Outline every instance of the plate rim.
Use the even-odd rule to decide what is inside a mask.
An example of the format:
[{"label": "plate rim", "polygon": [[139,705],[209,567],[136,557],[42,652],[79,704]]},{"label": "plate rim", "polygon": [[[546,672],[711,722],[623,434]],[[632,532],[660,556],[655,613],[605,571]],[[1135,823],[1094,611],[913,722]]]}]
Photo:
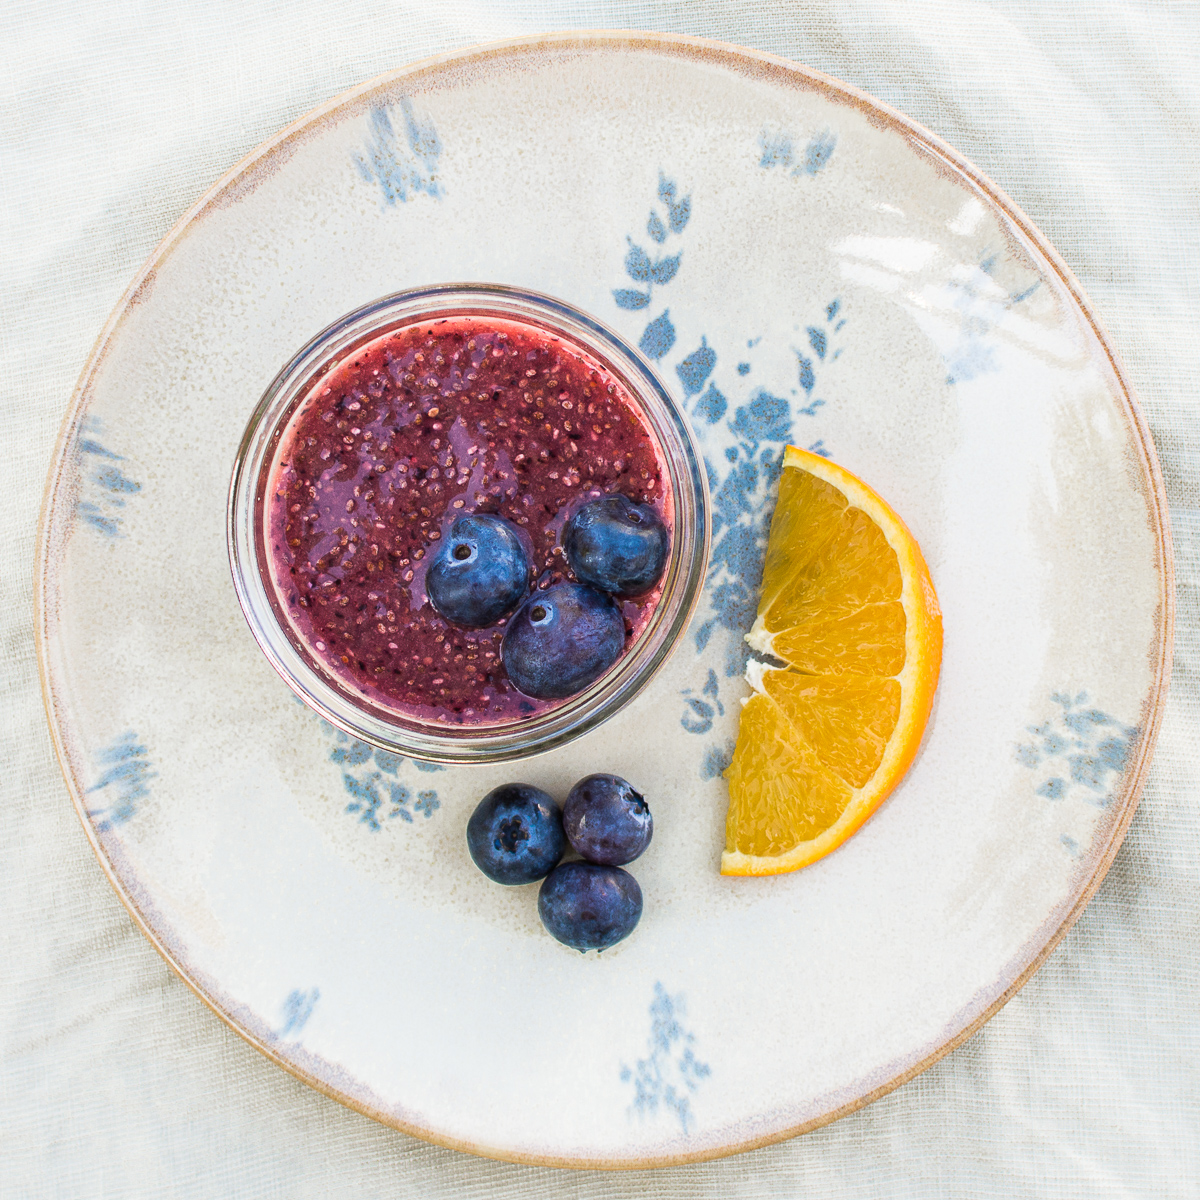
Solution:
[{"label": "plate rim", "polygon": [[[266,1058],[317,1091],[378,1122],[426,1142],[501,1161],[573,1169],[639,1170],[708,1161],[792,1139],[857,1111],[915,1077],[970,1038],[1006,1004],[1038,970],[1081,915],[1109,871],[1137,809],[1161,728],[1171,676],[1175,617],[1174,556],[1165,485],[1150,428],[1120,360],[1073,271],[1041,231],[1005,191],[933,131],[860,88],[783,56],[717,39],[640,30],[599,28],[537,33],[479,43],[425,57],[378,74],[321,102],[243,155],[189,206],[148,256],[114,306],[96,338],[69,399],[50,460],[38,518],[33,585],[35,646],[41,693],[54,752],[78,818],[101,869],[133,921],[170,968],[225,1025]],[[715,62],[742,74],[767,75],[851,105],[872,121],[897,131],[917,150],[942,163],[941,169],[974,185],[1043,257],[1090,328],[1111,369],[1120,404],[1131,431],[1156,544],[1159,597],[1154,623],[1157,658],[1143,708],[1135,757],[1126,770],[1106,842],[1081,867],[1068,897],[1007,962],[1013,969],[976,994],[926,1049],[913,1051],[899,1070],[880,1081],[868,1080],[845,1101],[835,1094],[822,1113],[747,1137],[685,1152],[625,1159],[544,1154],[476,1143],[407,1121],[337,1087],[279,1053],[219,998],[181,961],[122,880],[86,811],[85,786],[77,776],[59,719],[64,710],[51,677],[50,644],[56,619],[54,502],[71,467],[68,452],[97,375],[129,312],[152,286],[158,268],[205,212],[235,199],[282,148],[305,139],[334,114],[403,79],[537,50],[569,50],[573,48],[656,52]]]}]

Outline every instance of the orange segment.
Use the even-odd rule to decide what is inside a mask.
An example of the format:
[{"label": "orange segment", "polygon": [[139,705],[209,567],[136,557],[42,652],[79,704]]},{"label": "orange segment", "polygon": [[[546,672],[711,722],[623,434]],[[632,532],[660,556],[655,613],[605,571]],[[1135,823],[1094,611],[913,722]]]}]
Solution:
[{"label": "orange segment", "polygon": [[837,776],[822,768],[811,748],[795,737],[795,731],[777,705],[761,694],[751,698],[743,708],[740,727],[763,753],[754,763],[736,755],[727,773],[731,796],[728,821],[743,831],[744,853],[767,859],[790,852],[798,838],[814,838],[835,822],[851,798],[851,788]]},{"label": "orange segment", "polygon": [[804,675],[791,671],[765,671],[761,687],[792,724],[800,739],[813,749],[822,766],[831,770],[852,787],[861,787],[868,783],[880,764],[900,713],[901,689],[895,679],[851,676],[826,676]]},{"label": "orange segment", "polygon": [[773,874],[796,870],[829,853],[854,833],[898,784],[914,758],[926,725],[940,671],[943,628],[936,595],[920,548],[896,513],[860,479],[822,457],[788,446],[766,556],[759,612],[747,640],[754,649],[785,664],[779,667],[751,661],[746,678],[755,692],[743,707],[734,757],[726,773],[730,796],[723,874]]},{"label": "orange segment", "polygon": [[907,614],[900,602],[867,605],[845,614],[824,615],[775,633],[770,641],[771,653],[801,671],[817,674],[849,673],[892,676],[901,670],[906,660]]},{"label": "orange segment", "polygon": [[788,579],[781,580],[778,593],[762,614],[765,627],[772,632],[790,628],[812,617],[857,611],[867,604],[900,599],[902,579],[896,555],[889,545],[883,533],[867,514],[856,508],[847,508],[829,523],[828,533],[816,553],[806,557]]}]

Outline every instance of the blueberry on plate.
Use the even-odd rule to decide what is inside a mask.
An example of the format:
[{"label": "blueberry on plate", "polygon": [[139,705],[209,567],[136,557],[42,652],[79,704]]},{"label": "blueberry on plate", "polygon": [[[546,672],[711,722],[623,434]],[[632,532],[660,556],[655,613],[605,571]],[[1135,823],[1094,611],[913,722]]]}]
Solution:
[{"label": "blueberry on plate", "polygon": [[621,597],[636,597],[650,590],[659,580],[665,568],[670,539],[663,521],[651,505],[634,503],[622,494],[610,494],[584,504],[565,525],[563,547],[567,560],[579,581]]},{"label": "blueberry on plate", "polygon": [[561,699],[578,693],[605,672],[619,658],[625,642],[625,620],[612,598],[595,589],[575,583],[560,583],[546,590],[533,593],[511,620],[501,644],[501,659],[512,684],[525,695],[539,699]]},{"label": "blueberry on plate", "polygon": [[625,780],[613,774],[597,773],[582,779],[571,789],[563,809],[564,832],[572,847],[584,858],[593,863],[621,867],[639,857],[650,844],[653,831],[653,819],[646,799]]},{"label": "blueberry on plate", "polygon": [[426,589],[433,608],[451,624],[467,628],[480,628],[493,624],[515,608],[526,594],[529,584],[529,563],[526,551],[514,526],[501,517],[485,514],[459,516],[434,554],[426,576]]},{"label": "blueberry on plate", "polygon": [[580,951],[607,949],[627,937],[637,925],[642,913],[643,901],[641,889],[632,875],[618,867],[573,861],[559,864],[545,879],[539,891],[538,910],[543,923],[550,934],[563,944]]},{"label": "blueberry on plate", "polygon": [[496,882],[507,885],[518,885],[533,882],[546,877],[560,860],[566,848],[560,809],[547,793],[529,785],[516,783],[499,786],[488,793],[478,805],[467,824],[467,846],[472,859],[482,872]]}]

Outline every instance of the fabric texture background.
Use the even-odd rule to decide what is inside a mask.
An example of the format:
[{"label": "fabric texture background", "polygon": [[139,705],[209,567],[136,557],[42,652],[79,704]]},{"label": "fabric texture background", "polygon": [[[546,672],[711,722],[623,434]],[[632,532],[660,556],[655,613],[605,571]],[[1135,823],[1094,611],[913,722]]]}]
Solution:
[{"label": "fabric texture background", "polygon": [[[1200,1192],[1200,405],[1200,4],[1188,2],[981,0],[561,0],[539,4],[514,0],[179,0],[12,0],[0,10],[0,435],[6,469],[0,604],[4,658],[0,704],[0,1197],[580,1197],[1024,1198],[1196,1197]],[[32,569],[39,506],[53,442],[91,344],[137,268],[184,211],[238,158],[308,109],[368,77],[437,51],[554,28],[642,28],[712,37],[785,55],[858,86],[928,126],[980,167],[1030,215],[1078,275],[1143,404],[1158,444],[1172,513],[1179,577],[1174,682],[1151,776],[1125,844],[1092,904],[1033,980],[976,1036],[922,1075],[864,1110],[802,1138],[726,1160],[652,1173],[569,1172],[489,1162],[413,1140],[351,1112],[287,1076],[226,1029],[169,969],[131,922],[91,854],[59,773],[45,726],[33,646]],[[363,1012],[382,1027],[390,1014]]]}]

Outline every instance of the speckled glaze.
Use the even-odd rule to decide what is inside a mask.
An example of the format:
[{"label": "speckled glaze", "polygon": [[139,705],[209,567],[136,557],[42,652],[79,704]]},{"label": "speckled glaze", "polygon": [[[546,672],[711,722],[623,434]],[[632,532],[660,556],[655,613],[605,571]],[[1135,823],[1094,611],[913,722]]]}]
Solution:
[{"label": "speckled glaze", "polygon": [[[1171,562],[1163,496],[1150,436],[1072,275],[1009,200],[936,138],[854,90],[778,59],[696,40],[606,33],[532,38],[419,63],[338,98],[269,142],[214,187],[156,252],[109,323],[80,383],[51,472],[39,557],[39,646],[50,722],[69,786],[101,863],[143,930],[197,993],[256,1047],[314,1086],[384,1122],[440,1143],[498,1157],[575,1166],[649,1166],[718,1156],[811,1129],[888,1091],[968,1036],[1034,971],[1103,878],[1135,807],[1159,721],[1171,648]],[[237,607],[226,561],[223,516],[234,447],[262,390],[296,348],[344,311],[405,286],[481,278],[563,297],[641,346],[688,413],[708,464],[714,534],[706,594],[681,647],[648,689],[610,722],[568,747],[506,767],[439,769],[378,750],[325,726],[294,699],[258,651]],[[829,455],[868,481],[900,512],[924,548],[945,613],[941,688],[922,752],[904,784],[846,846],[799,874],[771,879],[722,879],[724,784],[780,449],[788,441]],[[535,888],[496,888],[471,865],[464,823],[484,792],[515,777],[564,798],[576,779],[598,770],[618,773],[647,795],[656,819],[653,845],[631,868],[645,893],[645,914],[631,938],[601,957],[570,952],[539,927]],[[536,1000],[541,1036],[515,1053],[511,1030]]]}]

